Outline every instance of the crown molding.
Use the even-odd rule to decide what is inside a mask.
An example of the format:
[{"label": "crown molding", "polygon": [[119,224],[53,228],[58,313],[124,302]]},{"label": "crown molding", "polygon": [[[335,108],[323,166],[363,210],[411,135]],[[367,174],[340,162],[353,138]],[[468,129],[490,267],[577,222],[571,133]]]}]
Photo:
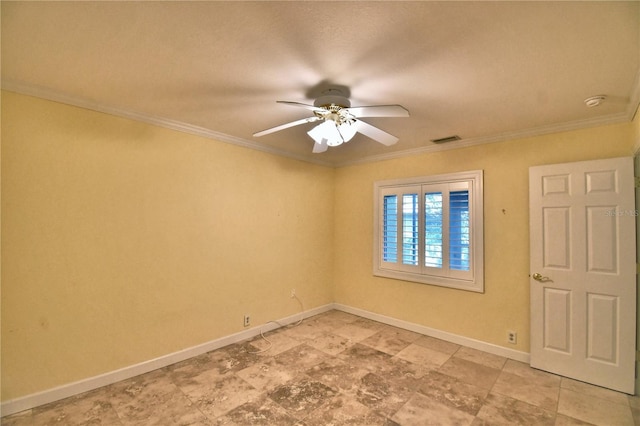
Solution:
[{"label": "crown molding", "polygon": [[3,90],[34,97],[124,118],[206,138],[283,157],[329,167],[335,167],[332,163],[320,160],[311,159],[307,157],[271,147],[241,138],[175,120],[155,116],[102,104],[78,97],[71,96],[42,87],[9,80],[2,80],[0,88]]},{"label": "crown molding", "polygon": [[580,120],[543,126],[517,131],[482,137],[465,139],[447,144],[439,145],[432,144],[428,146],[369,156],[354,160],[335,163],[312,158],[278,149],[241,138],[182,122],[161,117],[157,117],[137,112],[114,107],[56,92],[46,88],[8,80],[2,80],[0,89],[95,111],[133,120],[230,144],[260,151],[266,153],[322,166],[336,168],[377,162],[424,154],[457,149],[479,145],[526,138],[544,135],[632,121],[640,104],[640,70],[636,76],[633,89],[630,94],[629,106],[625,112],[591,119]]},{"label": "crown molding", "polygon": [[533,137],[547,134],[564,132],[631,121],[627,112],[586,120],[580,120],[569,122],[537,127],[520,131],[508,132],[497,135],[483,137],[464,139],[457,141],[440,145],[432,145],[363,158],[358,160],[339,163],[334,167],[343,167],[395,159],[422,154],[459,149],[479,145]]}]

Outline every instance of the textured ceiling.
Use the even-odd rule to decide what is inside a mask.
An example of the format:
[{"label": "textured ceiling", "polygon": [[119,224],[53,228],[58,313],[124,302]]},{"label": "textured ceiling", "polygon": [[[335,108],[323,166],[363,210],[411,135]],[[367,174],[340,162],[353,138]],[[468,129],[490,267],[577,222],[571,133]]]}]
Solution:
[{"label": "textured ceiling", "polygon": [[[430,140],[458,134],[463,140],[446,145],[452,147],[631,119],[638,103],[640,58],[640,2],[296,2],[17,2],[1,1],[2,83],[4,88],[149,121],[264,150],[324,164],[338,165],[438,149]],[[401,104],[410,111],[411,118],[372,118],[364,120],[400,138],[397,144],[388,148],[360,134],[349,143],[320,154],[311,154],[313,142],[306,134],[312,123],[254,139],[253,132],[309,116],[308,111],[274,102],[280,100],[310,103],[331,83],[349,88],[352,105]],[[584,99],[602,93],[608,100],[597,108],[585,108]]]}]

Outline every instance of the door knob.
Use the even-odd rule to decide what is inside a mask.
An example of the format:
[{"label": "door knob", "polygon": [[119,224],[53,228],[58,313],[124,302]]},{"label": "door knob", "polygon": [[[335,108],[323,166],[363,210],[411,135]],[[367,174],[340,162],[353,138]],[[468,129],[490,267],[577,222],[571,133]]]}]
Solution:
[{"label": "door knob", "polygon": [[542,282],[547,281],[550,279],[547,277],[542,276],[540,273],[534,273],[532,276],[532,277],[534,280]]}]

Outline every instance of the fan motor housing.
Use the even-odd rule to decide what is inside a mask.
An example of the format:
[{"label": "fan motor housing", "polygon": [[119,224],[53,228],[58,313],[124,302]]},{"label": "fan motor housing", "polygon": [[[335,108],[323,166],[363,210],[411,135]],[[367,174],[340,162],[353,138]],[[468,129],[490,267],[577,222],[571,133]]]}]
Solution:
[{"label": "fan motor housing", "polygon": [[343,108],[349,108],[351,105],[349,99],[343,96],[335,95],[327,95],[317,98],[314,103],[314,106],[319,107],[323,107],[333,105],[331,104],[337,105]]}]

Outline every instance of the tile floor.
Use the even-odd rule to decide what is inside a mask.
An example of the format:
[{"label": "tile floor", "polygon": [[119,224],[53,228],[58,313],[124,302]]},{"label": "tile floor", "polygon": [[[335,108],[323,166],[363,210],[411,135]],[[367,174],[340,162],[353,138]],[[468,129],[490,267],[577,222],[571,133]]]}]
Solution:
[{"label": "tile floor", "polygon": [[299,325],[282,328],[266,335],[270,343],[260,337],[226,347],[162,369],[71,398],[3,418],[2,425],[321,425],[616,425],[640,424],[640,399],[532,369],[526,364],[393,327],[338,311],[331,311],[307,319]]}]

